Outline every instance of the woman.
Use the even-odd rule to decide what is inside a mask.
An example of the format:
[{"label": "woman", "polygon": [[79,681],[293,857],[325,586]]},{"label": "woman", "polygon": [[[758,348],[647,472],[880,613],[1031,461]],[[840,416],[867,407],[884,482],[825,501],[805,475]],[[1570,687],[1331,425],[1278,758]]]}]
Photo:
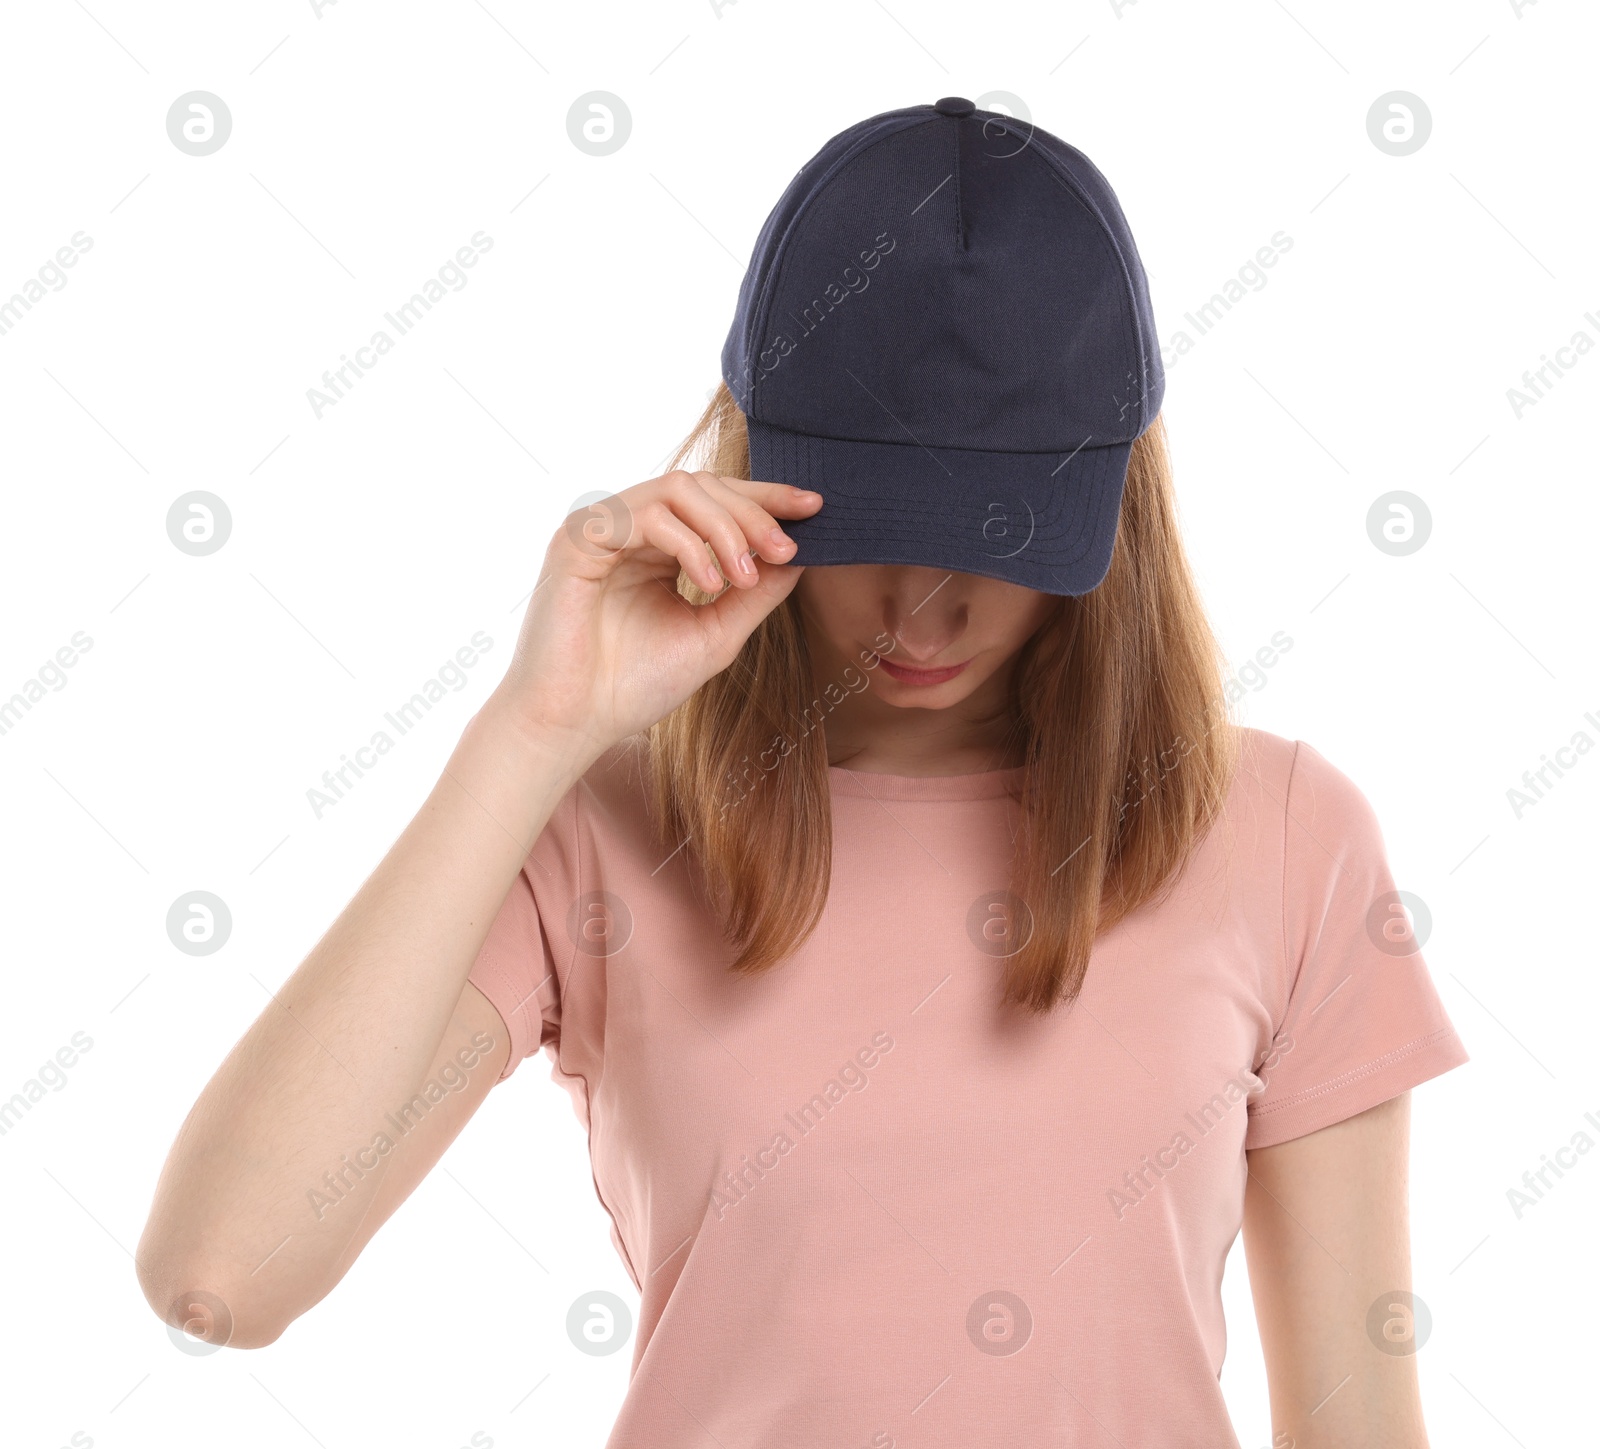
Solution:
[{"label": "woman", "polygon": [[159,1313],[218,1343],[265,1345],[329,1291],[497,1083],[542,1046],[589,1131],[596,1188],[641,1301],[630,1386],[614,1446],[1091,1444],[1237,1446],[1220,1393],[1222,1264],[1242,1224],[1280,1446],[1425,1446],[1414,1365],[1405,1197],[1408,1089],[1466,1060],[1410,936],[1371,809],[1353,783],[1308,745],[1229,723],[1221,665],[1181,551],[1159,407],[1162,377],[1144,275],[1114,195],[1081,152],[949,98],[872,117],[832,139],[796,176],[761,233],[723,359],[724,381],[667,472],[573,516],[552,538],[508,674],[470,723],[423,809],[203,1092],[169,1157],[139,1254],[141,1284]]}]

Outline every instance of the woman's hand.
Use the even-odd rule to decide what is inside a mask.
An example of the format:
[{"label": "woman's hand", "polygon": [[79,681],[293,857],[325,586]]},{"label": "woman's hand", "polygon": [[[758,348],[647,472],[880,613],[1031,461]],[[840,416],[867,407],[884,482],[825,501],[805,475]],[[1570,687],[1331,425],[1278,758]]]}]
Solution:
[{"label": "woman's hand", "polygon": [[[757,624],[788,595],[804,569],[783,564],[796,550],[777,520],[810,516],[823,503],[819,495],[785,485],[674,470],[571,514],[552,538],[510,664],[493,700],[529,737],[557,743],[568,757],[595,759],[614,743],[662,719],[734,658]],[[698,588],[717,598],[694,606],[676,589],[680,568]]]}]

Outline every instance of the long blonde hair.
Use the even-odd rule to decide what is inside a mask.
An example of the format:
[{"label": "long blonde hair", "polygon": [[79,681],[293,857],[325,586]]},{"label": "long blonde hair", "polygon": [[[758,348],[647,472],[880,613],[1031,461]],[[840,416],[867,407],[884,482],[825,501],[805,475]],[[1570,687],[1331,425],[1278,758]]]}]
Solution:
[{"label": "long blonde hair", "polygon": [[[1024,763],[1020,798],[1025,813],[1012,865],[1003,999],[1039,1014],[1078,996],[1098,934],[1174,884],[1186,860],[1219,814],[1237,765],[1239,741],[1223,688],[1226,663],[1203,611],[1179,534],[1164,427],[1159,417],[1133,445],[1112,559],[1105,580],[1086,596],[1060,596],[1058,609],[1023,647],[1013,673],[1011,712]],[[736,660],[646,733],[650,807],[661,841],[674,848],[686,840],[709,903],[737,952],[731,969],[748,974],[769,969],[790,954],[814,930],[826,903],[833,856],[826,735],[810,728],[794,739],[794,721],[818,706],[796,592],[751,633]],[[724,476],[750,476],[745,417],[723,383],[668,466],[696,465]],[[762,769],[760,808],[726,809],[728,786],[779,740],[787,744],[781,768]],[[678,591],[693,604],[711,598],[680,571]]]}]

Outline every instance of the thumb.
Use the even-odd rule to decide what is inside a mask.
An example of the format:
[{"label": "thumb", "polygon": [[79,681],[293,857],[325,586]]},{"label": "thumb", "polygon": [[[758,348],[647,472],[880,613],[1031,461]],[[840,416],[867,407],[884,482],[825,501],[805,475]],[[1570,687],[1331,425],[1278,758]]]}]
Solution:
[{"label": "thumb", "polygon": [[713,601],[695,609],[695,615],[701,621],[711,647],[724,659],[724,667],[733,660],[758,624],[787,598],[804,572],[804,566],[772,564],[762,561],[758,566],[760,571],[757,584],[745,590],[729,586]]}]

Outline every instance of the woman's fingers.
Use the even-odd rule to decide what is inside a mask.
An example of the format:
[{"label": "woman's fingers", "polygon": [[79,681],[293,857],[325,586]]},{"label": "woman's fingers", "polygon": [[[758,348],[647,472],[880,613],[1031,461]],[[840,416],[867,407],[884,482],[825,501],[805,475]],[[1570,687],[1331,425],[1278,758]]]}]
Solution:
[{"label": "woman's fingers", "polygon": [[[807,517],[821,505],[821,496],[792,486],[727,477],[711,473],[676,470],[606,500],[603,540],[589,537],[595,525],[586,521],[582,538],[573,538],[583,552],[605,558],[652,547],[678,563],[698,586],[716,594],[727,580],[743,590],[756,586],[760,576],[751,555],[778,565],[794,554],[795,544],[783,531],[779,517]],[[708,543],[716,558],[706,552]]]},{"label": "woman's fingers", "polygon": [[[777,518],[756,497],[741,491],[733,485],[741,480],[726,479],[713,474],[698,474],[709,495],[723,506],[736,521],[758,556],[771,563],[786,563],[795,551],[795,543],[782,528]],[[769,488],[786,489],[786,485],[764,485]]]},{"label": "woman's fingers", "polygon": [[[786,485],[699,472],[689,476],[700,489],[682,489],[685,520],[700,529],[716,549],[727,577],[743,589],[754,586],[759,576],[752,562],[747,570],[744,555],[748,551],[770,563],[786,563],[795,553],[795,543],[782,528],[776,515],[802,518],[813,514],[823,502],[819,494]],[[737,548],[731,569],[727,549]]]},{"label": "woman's fingers", "polygon": [[713,475],[728,487],[753,499],[774,514],[783,517],[809,516],[822,502],[822,496],[814,491],[799,488],[788,484],[749,480],[723,475]]},{"label": "woman's fingers", "polygon": [[692,611],[704,629],[713,657],[721,669],[730,665],[752,632],[791,592],[804,572],[804,566],[778,566],[763,569],[757,582],[748,589],[725,589],[718,598]]},{"label": "woman's fingers", "polygon": [[649,546],[676,560],[694,583],[707,592],[716,594],[724,588],[723,572],[706,549],[705,540],[699,530],[679,516],[664,498],[645,505],[636,516],[638,525],[629,544],[630,549]]},{"label": "woman's fingers", "polygon": [[665,476],[663,497],[674,514],[710,544],[721,565],[722,574],[738,587],[748,587],[757,580],[756,566],[749,556],[753,544],[729,510],[708,491],[708,483],[715,484],[714,475],[692,474],[680,470]]},{"label": "woman's fingers", "polygon": [[675,514],[709,543],[720,561],[723,575],[738,588],[747,589],[758,583],[759,575],[752,553],[771,562],[782,562],[794,553],[792,541],[774,536],[781,534],[775,519],[746,492],[730,486],[734,482],[706,472],[691,474],[681,472],[665,476],[663,496]]}]

